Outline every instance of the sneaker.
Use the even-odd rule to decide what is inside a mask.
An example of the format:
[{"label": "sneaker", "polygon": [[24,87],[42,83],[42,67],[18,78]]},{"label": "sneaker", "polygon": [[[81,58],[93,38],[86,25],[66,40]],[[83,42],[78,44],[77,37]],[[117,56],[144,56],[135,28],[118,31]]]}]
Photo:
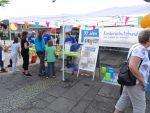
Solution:
[{"label": "sneaker", "polygon": [[3,68],[2,67],[1,72],[7,72],[7,70]]},{"label": "sneaker", "polygon": [[7,67],[11,67],[13,66],[9,64]]},{"label": "sneaker", "polygon": [[26,76],[33,76],[29,73],[27,74],[24,75]]}]

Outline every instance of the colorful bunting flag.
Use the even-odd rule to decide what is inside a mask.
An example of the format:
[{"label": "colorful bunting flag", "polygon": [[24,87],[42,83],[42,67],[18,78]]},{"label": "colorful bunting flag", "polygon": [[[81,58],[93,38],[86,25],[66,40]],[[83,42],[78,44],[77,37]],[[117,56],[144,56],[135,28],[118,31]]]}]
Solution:
[{"label": "colorful bunting flag", "polygon": [[127,24],[130,17],[128,16],[126,16],[125,19],[125,26]]}]

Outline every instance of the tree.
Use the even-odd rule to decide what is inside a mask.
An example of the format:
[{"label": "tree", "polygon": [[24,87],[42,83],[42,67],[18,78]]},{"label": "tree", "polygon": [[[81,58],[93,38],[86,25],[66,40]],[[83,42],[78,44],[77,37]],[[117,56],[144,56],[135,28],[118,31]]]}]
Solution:
[{"label": "tree", "polygon": [[0,0],[0,8],[1,6],[4,7],[6,3],[7,5],[9,2],[9,0]]},{"label": "tree", "polygon": [[150,2],[150,0],[143,0],[146,2]]}]

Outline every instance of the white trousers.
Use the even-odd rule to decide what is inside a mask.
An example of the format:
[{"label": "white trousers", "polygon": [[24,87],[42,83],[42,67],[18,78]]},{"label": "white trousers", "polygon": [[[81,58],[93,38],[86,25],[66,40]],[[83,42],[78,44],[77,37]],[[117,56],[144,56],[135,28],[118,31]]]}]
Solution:
[{"label": "white trousers", "polygon": [[16,66],[18,59],[18,55],[16,53],[12,53],[11,55],[12,63],[12,72],[15,73],[16,71]]}]

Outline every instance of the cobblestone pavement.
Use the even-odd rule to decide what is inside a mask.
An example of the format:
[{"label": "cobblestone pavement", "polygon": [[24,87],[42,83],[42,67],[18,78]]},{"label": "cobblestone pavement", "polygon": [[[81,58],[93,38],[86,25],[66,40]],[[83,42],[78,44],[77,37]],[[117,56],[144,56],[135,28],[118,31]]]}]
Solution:
[{"label": "cobblestone pavement", "polygon": [[[101,83],[99,78],[98,77],[98,71],[96,71],[96,77],[94,81],[92,81],[92,77],[90,76],[79,76],[78,80],[76,77],[70,74],[64,73],[67,79],[64,83],[61,79],[61,74],[60,70],[61,66],[59,61],[56,62],[56,67],[57,77],[55,78],[51,78],[47,79],[43,77],[40,77],[37,75],[38,71],[38,65],[36,64],[31,64],[30,67],[30,71],[33,76],[31,77],[25,77],[25,76],[21,74],[21,60],[19,60],[18,67],[18,71],[15,76],[10,73],[11,72],[5,73],[0,73],[0,113],[113,113],[115,104],[119,97],[119,92],[120,88],[118,86]],[[146,113],[149,113],[150,109],[150,97],[147,96],[147,106]],[[132,109],[130,106],[126,109],[126,113],[132,113]],[[6,60],[6,64],[4,65],[8,64],[8,60]],[[6,59],[10,58],[6,57]],[[9,70],[8,67],[7,70]]]}]

